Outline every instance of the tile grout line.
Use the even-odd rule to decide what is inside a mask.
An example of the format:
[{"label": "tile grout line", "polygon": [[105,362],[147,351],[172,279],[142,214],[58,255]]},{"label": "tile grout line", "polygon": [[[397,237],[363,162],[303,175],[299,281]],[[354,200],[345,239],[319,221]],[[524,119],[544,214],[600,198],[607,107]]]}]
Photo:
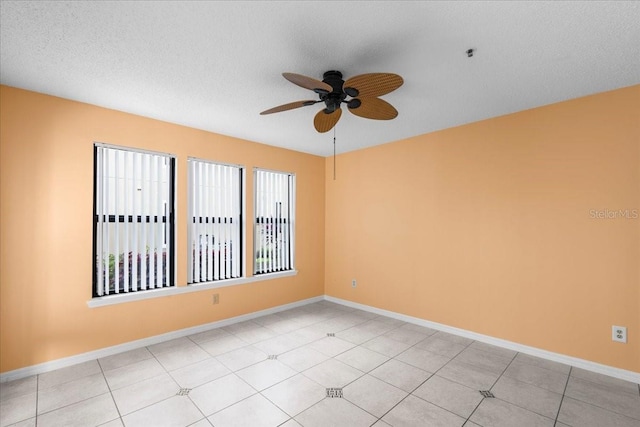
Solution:
[{"label": "tile grout line", "polygon": [[[259,326],[264,327],[272,331],[277,334],[275,336],[258,341],[254,343],[249,343],[238,336],[234,332],[230,332],[225,329],[225,333],[226,332],[246,343],[246,345],[238,348],[243,348],[249,346],[253,346],[256,344],[275,338],[287,335],[287,334],[312,326],[317,325],[327,320],[326,319],[322,319],[307,325],[302,325],[296,329],[286,332],[281,333],[255,322]],[[298,349],[321,339],[325,336],[313,340],[292,348],[281,354]],[[358,325],[369,321],[370,319],[344,329],[345,330]],[[238,349],[236,349],[222,354],[225,354]],[[199,344],[194,342],[195,344],[199,346]],[[258,350],[263,351],[259,347]],[[207,351],[201,347],[205,352]],[[216,356],[210,355],[213,357],[218,357]],[[284,319],[287,320],[292,320],[290,319]]]},{"label": "tile grout line", "polygon": [[[380,417],[379,416],[378,420],[375,422],[382,421],[382,418],[390,412],[410,396],[413,396],[418,399],[423,400],[418,396],[413,395],[413,393],[430,379],[436,375],[440,370],[454,359],[458,355],[463,351],[469,347],[474,341],[469,342],[463,349],[454,356],[449,359],[450,360],[434,372],[423,381],[419,384],[402,399],[394,405]],[[437,407],[455,415],[461,418],[459,415],[452,412],[445,408],[443,408],[431,402],[427,402]],[[408,348],[404,351],[410,350],[408,349],[415,347],[418,343],[422,342],[422,340]],[[435,334],[428,335],[425,339],[435,335]],[[396,360],[394,356],[388,360]],[[385,380],[380,380],[388,384]],[[429,372],[424,370],[423,370],[425,372]],[[407,365],[414,366],[409,364]],[[402,354],[402,352],[398,354]],[[383,363],[387,363],[388,361]]]},{"label": "tile grout line", "polygon": [[102,375],[103,380],[104,380],[108,390],[109,390],[109,394],[118,414],[118,418],[124,426],[124,423],[122,419],[122,413],[121,413],[114,396],[113,391],[104,373],[104,370],[101,363],[100,363],[99,359],[96,359],[96,362],[100,368],[100,371]]},{"label": "tile grout line", "polygon": [[[269,389],[297,375],[301,375],[311,381],[317,384],[322,387],[326,387],[311,378],[304,374],[304,372],[320,364],[325,362],[321,362],[308,368],[303,371],[298,371],[289,366],[285,363],[283,365],[287,366],[297,372],[296,374],[291,377],[286,378],[271,385],[263,390],[256,392],[261,396],[270,402],[287,415],[290,415],[282,408],[281,408],[274,402],[266,396],[262,394],[263,392],[264,391]],[[298,349],[306,346],[314,342],[316,342],[323,339],[327,337],[329,335],[325,335],[315,340],[313,340],[307,343],[297,347],[291,349],[281,354],[285,354],[287,353]],[[346,340],[342,340],[344,341],[354,345],[355,346],[338,354],[334,356],[327,356],[326,354],[319,352],[320,353],[329,358],[327,360],[333,359],[337,356],[342,354],[354,348],[359,346],[359,344],[356,344]],[[317,325],[323,322],[325,320],[321,320],[308,325],[299,327],[297,330],[303,329],[310,326]],[[361,375],[356,378],[352,381],[341,388],[343,388],[347,386],[361,378],[368,373],[364,372],[363,371],[363,375]],[[361,324],[366,323],[372,319],[369,319],[351,326],[347,328],[342,329],[346,330]],[[368,413],[370,413],[369,412],[350,401],[347,401],[351,404]],[[270,337],[274,338],[278,336],[282,336],[292,332],[295,332],[295,330],[286,333],[282,333],[274,337]],[[281,424],[281,425],[291,420],[295,421],[294,416],[289,416],[289,420],[288,420]],[[325,397],[316,403],[317,404],[327,399],[327,397]],[[335,360],[340,363],[344,363],[345,362],[340,362],[339,360]],[[267,340],[271,338],[268,338],[264,340],[261,341],[265,341]],[[375,415],[371,414],[374,418],[376,418]],[[350,365],[346,364],[345,365],[352,367]],[[239,378],[244,381],[240,376]],[[310,408],[306,408],[305,410],[309,409]],[[254,363],[253,365],[249,365],[251,366],[255,365]],[[246,397],[245,399],[242,400],[246,400]],[[251,386],[250,383],[249,386]],[[248,344],[251,345],[253,344]],[[256,362],[259,363],[261,362]],[[377,419],[376,422],[378,421]]]},{"label": "tile grout line", "polygon": [[[273,404],[284,413],[288,416],[289,414],[281,408],[274,402],[273,402],[266,396],[262,394],[262,392],[283,382],[293,377],[286,378],[271,385],[263,390],[258,390],[250,384],[244,380],[241,376],[237,375],[237,371],[250,367],[269,359],[267,358],[251,364],[247,366],[234,371],[221,362],[217,358],[218,355],[214,356],[207,352],[211,357],[216,360],[224,366],[231,372],[224,376],[233,375],[253,389],[256,393],[246,397],[230,405],[215,412],[211,415],[215,414],[250,398],[258,394]],[[324,320],[321,320],[310,325],[300,327],[291,331],[280,333],[256,322],[255,322],[258,326],[266,328],[277,334],[275,336],[253,343],[249,343],[236,335],[236,333],[225,330],[229,334],[243,341],[246,345],[230,351],[220,354],[227,354],[234,351],[251,346],[260,342],[279,337],[303,328],[322,322]],[[295,347],[281,354],[283,354],[300,348],[318,340],[315,340],[297,347]],[[304,373],[298,371],[283,363],[283,364],[296,372],[294,376],[302,374]],[[285,421],[285,423],[294,418],[289,416],[289,420]],[[192,340],[197,346],[201,348],[200,345]],[[209,419],[205,414],[205,419]],[[212,341],[213,340],[209,340],[205,342]],[[263,350],[259,349],[257,350],[261,351]],[[200,410],[199,406],[197,410]]]},{"label": "tile grout line", "polygon": [[[175,379],[171,374],[157,358],[155,354],[148,347],[144,347],[153,357],[143,360],[147,360],[154,359],[158,363],[163,370],[166,375],[171,379],[178,388],[181,388]],[[152,406],[168,400],[176,395],[172,395],[155,402],[147,405],[137,409],[124,416],[127,416],[148,408]],[[113,395],[113,390],[112,392],[111,387],[105,377],[105,382],[106,382],[115,405],[117,410],[120,415],[120,420],[124,426],[123,416],[120,411]],[[142,379],[136,382],[120,388],[122,389],[132,386],[139,383],[153,379],[163,374],[159,374],[148,378]],[[195,403],[194,402],[194,406],[202,413]],[[98,362],[102,371],[102,367],[98,360]],[[206,419],[206,415],[204,418]],[[104,376],[104,370],[103,373]]]},{"label": "tile grout line", "polygon": [[[256,388],[249,384],[242,378],[233,372],[225,376],[233,375],[243,382],[248,386],[256,392],[254,393],[226,406],[217,410],[207,417],[205,414],[205,418],[208,422],[208,417],[212,416],[229,408],[254,396],[258,394],[266,399],[266,396],[263,396],[261,391],[257,390]],[[197,405],[193,404],[197,407]]]},{"label": "tile grout line", "polygon": [[[226,354],[245,347],[252,346],[257,343],[268,340],[272,338],[276,338],[280,336],[283,336],[294,331],[306,328],[306,327],[315,325],[319,324],[325,320],[318,320],[318,321],[311,324],[305,326],[301,326],[298,328],[294,330],[282,333],[280,333],[271,329],[269,329],[277,334],[274,337],[266,338],[265,339],[252,344],[247,342],[241,338],[237,336],[234,332],[231,332],[226,330],[224,331],[230,334],[230,335],[234,336],[242,341],[244,341],[246,345],[237,349],[231,350],[228,352],[222,354]],[[287,352],[293,351],[306,346],[312,343],[324,338],[325,337],[322,337],[293,348],[281,354],[289,353]],[[233,374],[244,382],[246,383],[243,378],[237,375],[236,373],[238,370],[235,371],[232,370],[227,367],[230,371],[230,374]],[[251,366],[253,366],[259,363],[264,362],[264,360],[268,360],[269,359],[265,359],[260,361],[259,361],[247,366],[240,369],[239,370],[247,368]],[[269,400],[267,397],[262,394],[262,391],[256,390],[254,387],[247,383],[252,389],[253,387],[255,391],[263,397]],[[275,383],[269,387],[267,389],[281,383],[292,377],[284,379]],[[307,378],[315,382],[314,380],[308,377],[301,372],[294,369],[297,373],[296,374],[296,375],[301,374]],[[256,322],[253,323],[255,323],[259,326],[267,328],[267,327],[260,324]],[[216,356],[210,355],[213,358],[219,361]],[[249,397],[243,399],[235,403],[238,403],[243,400],[245,400]],[[357,324],[365,323],[369,320],[367,320]],[[192,342],[200,347],[198,343],[195,343],[192,339]],[[293,369],[286,364],[283,365],[290,367],[289,368]],[[348,329],[350,328],[344,328],[346,329],[344,330]],[[259,349],[257,349],[261,351],[263,350]],[[226,367],[226,365],[222,365]],[[202,349],[205,351],[207,350]],[[353,344],[355,343],[350,343]],[[318,365],[313,365],[316,366]],[[362,376],[358,377],[359,378]],[[234,405],[229,405],[232,406]]]},{"label": "tile grout line", "polygon": [[[380,364],[375,367],[368,372],[363,372],[363,375],[355,379],[343,387],[345,387],[351,384],[361,378],[365,375],[370,375],[375,378],[389,385],[399,389],[400,388],[382,379],[370,374],[370,372],[378,368],[392,360],[396,360],[395,357],[390,357],[386,355],[365,347],[365,349],[388,358],[389,359]],[[339,360],[335,360],[346,365],[355,369],[360,370],[348,364]],[[423,383],[427,381],[433,374],[423,381]],[[356,348],[361,346],[361,344],[352,348]],[[421,382],[416,388],[423,384]],[[350,350],[344,352],[337,355],[340,355]],[[404,363],[406,362],[399,361],[398,362]],[[416,390],[415,389],[411,392],[409,394]],[[415,367],[419,370],[420,368]],[[414,365],[406,364],[412,366]],[[423,370],[425,372],[429,372],[424,370]],[[372,415],[375,417],[375,415],[371,414]],[[365,343],[367,342],[369,341],[365,341]]]},{"label": "tile grout line", "polygon": [[[173,376],[170,371],[167,370],[162,363],[158,360],[153,352],[147,348],[147,349],[154,357],[163,368],[168,376],[170,377],[173,382],[177,385],[180,390],[182,387]],[[194,407],[202,414],[203,418],[200,420],[196,421],[196,423],[201,422],[199,421],[206,420],[210,424],[206,415],[200,408],[192,399],[189,392],[186,396]],[[208,352],[200,347],[198,343],[194,342],[190,337],[191,336],[186,336],[187,339],[196,345],[196,346],[204,351],[210,356],[217,361],[216,356],[211,356]],[[180,369],[202,362],[203,361],[198,361],[181,367],[174,370]],[[159,402],[163,402],[175,396],[171,396]],[[151,406],[154,404],[144,407],[146,408]],[[222,365],[226,367],[225,365],[218,361]]]},{"label": "tile grout line", "polygon": [[571,365],[569,371],[567,375],[567,379],[562,395],[556,416],[554,422],[554,427],[556,426],[558,422],[558,418],[561,410],[565,395],[568,385],[568,383],[571,377],[571,373],[573,369],[573,368]]},{"label": "tile grout line", "polygon": [[40,374],[36,375],[36,397],[35,416],[35,426],[38,427],[39,419],[38,413],[39,393]]},{"label": "tile grout line", "polygon": [[[381,336],[385,334],[387,332],[385,332],[370,339],[360,344],[356,344],[347,340],[342,339],[342,340],[351,344],[354,344],[354,347],[352,347],[344,351],[339,353],[334,356],[328,357],[330,358],[326,360],[334,359],[336,362],[342,363],[363,373],[359,376],[343,386],[343,390],[345,388],[351,384],[362,378],[366,375],[368,375],[368,372],[360,371],[359,369],[355,368],[350,365],[335,359],[336,357],[349,351],[355,348],[360,346],[365,343]],[[374,424],[381,420],[381,417],[379,418],[375,415],[370,413],[370,412],[351,401],[343,397],[343,399],[347,400],[349,403],[362,410],[368,414],[374,417],[376,420]],[[326,387],[324,386],[313,379],[304,374],[305,371],[314,367],[311,367],[302,372],[298,372],[298,374],[302,375],[306,378],[323,387]],[[346,328],[342,330],[346,330],[361,324],[366,323],[373,319],[370,319],[365,321],[347,328]],[[307,344],[307,345],[325,338],[326,337],[322,337]],[[382,355],[386,357],[389,357],[381,353],[377,352],[374,350],[368,349],[371,351]],[[394,407],[405,399],[410,393],[409,394],[399,401]],[[286,381],[286,378],[285,380],[278,382],[278,383],[271,386],[269,388],[281,383],[282,382]],[[403,325],[400,325],[390,330],[394,330],[398,328]],[[388,360],[383,363],[378,366],[380,366],[388,362]],[[320,402],[328,398],[326,397],[320,400]],[[386,415],[393,407],[391,409],[384,414],[382,416]],[[386,381],[380,379],[378,380],[385,382],[386,384]],[[390,357],[389,360],[394,359],[393,357]],[[318,324],[323,321],[319,321],[321,322],[319,322],[313,324]],[[269,400],[271,400],[267,398],[269,397],[263,396]],[[421,384],[416,387],[416,388],[420,386]],[[261,394],[262,395],[262,392],[258,392]],[[289,350],[291,351],[295,350],[294,348],[293,350]],[[319,365],[318,363],[317,365],[313,365],[315,366]],[[293,417],[290,418],[293,419]],[[322,363],[324,362],[319,362]],[[374,368],[375,369],[378,367]],[[376,378],[378,377],[373,377]]]},{"label": "tile grout line", "polygon": [[[382,421],[382,418],[394,409],[410,396],[413,396],[413,392],[414,392],[431,378],[436,374],[432,373],[431,375],[422,382],[415,387],[411,392],[408,392],[406,396],[399,401],[377,419],[376,422],[381,421]],[[438,406],[430,402],[427,402],[435,406]],[[414,396],[414,397],[419,398],[418,396]]]},{"label": "tile grout line", "polygon": [[[578,402],[591,406],[600,410],[626,418],[630,420],[636,421],[640,421],[640,419],[627,415],[617,411],[583,399],[578,397],[572,396],[566,396]],[[563,398],[564,400],[564,393]]]},{"label": "tile grout line", "polygon": [[[36,374],[36,416],[35,414],[36,425],[37,427],[39,415],[44,415],[52,413],[64,408],[66,408],[86,401],[103,395],[109,393],[111,396],[111,391],[105,377],[101,367],[97,359],[93,359],[84,363],[95,361],[100,368],[100,372],[103,376],[108,388],[107,392],[84,398],[76,402],[68,403],[42,413],[43,414],[38,414],[37,410],[38,406],[39,394],[39,378],[41,374]],[[66,385],[71,382],[85,378],[91,376],[99,374],[97,373],[86,375],[48,387],[46,388],[53,388]],[[19,422],[25,421],[24,419]]]},{"label": "tile grout line", "polygon": [[[603,387],[612,393],[625,395],[627,394],[631,395],[636,396],[636,392],[630,392],[620,389],[614,385],[610,385],[598,382],[591,379],[585,378],[578,376],[574,376],[577,381],[587,383],[597,387]],[[640,391],[640,384],[633,383],[631,384],[637,385]],[[621,380],[624,381],[626,380]],[[587,403],[589,402],[584,402]]]},{"label": "tile grout line", "polygon": [[[497,378],[489,389],[489,391],[493,388],[511,365],[517,357],[518,353],[516,351],[516,353],[512,358],[508,365],[504,368],[502,372]],[[465,425],[467,422],[471,422],[470,419],[482,403],[483,403],[486,398],[484,396],[474,409],[469,415],[465,421]]]},{"label": "tile grout line", "polygon": [[190,395],[185,396],[187,397],[195,408],[202,414],[203,418],[200,420],[196,421],[196,423],[201,421],[203,420],[207,420],[209,423],[208,418],[196,403],[191,399]]},{"label": "tile grout line", "polygon": [[[498,399],[506,403],[530,412],[548,419],[553,420],[547,416],[539,413],[533,410],[505,400],[498,397]],[[560,393],[555,392],[551,390],[528,383],[515,378],[507,377],[514,381],[523,383],[552,393],[560,395]],[[508,368],[516,359],[518,354],[523,354],[518,352],[510,363],[500,376],[494,385],[498,382],[498,380],[504,376],[504,374]],[[528,366],[532,366],[547,370],[548,371],[555,372],[553,370],[539,366],[533,365],[522,361],[520,362]],[[569,378],[569,374],[567,374],[567,383],[565,383],[565,390]],[[562,395],[563,397],[564,391]],[[557,414],[556,419],[557,421]],[[562,403],[562,397],[561,400]],[[555,426],[555,420],[554,423]]]},{"label": "tile grout line", "polygon": [[[532,413],[538,415],[553,421],[553,419],[546,415],[541,414],[537,412],[532,409],[521,406],[520,405],[503,399],[496,396],[495,398],[515,407],[519,408]],[[527,383],[518,379],[507,377],[516,382],[519,382],[536,388],[555,394],[560,395],[562,394],[531,384]]]}]

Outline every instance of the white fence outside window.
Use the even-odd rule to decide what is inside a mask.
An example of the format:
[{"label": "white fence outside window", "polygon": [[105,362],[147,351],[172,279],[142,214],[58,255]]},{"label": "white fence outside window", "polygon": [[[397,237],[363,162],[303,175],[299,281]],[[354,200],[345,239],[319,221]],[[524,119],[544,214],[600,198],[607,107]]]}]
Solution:
[{"label": "white fence outside window", "polygon": [[175,158],[170,155],[95,143],[94,148],[94,293],[95,297],[174,286],[174,194]]},{"label": "white fence outside window", "polygon": [[188,283],[192,284],[238,278],[243,276],[243,172],[243,168],[239,166],[222,164],[196,159],[188,158],[189,197],[188,206],[188,240],[189,244],[188,261]]},{"label": "white fence outside window", "polygon": [[254,271],[256,275],[290,270],[294,270],[295,192],[295,175],[290,173],[277,172],[259,169],[254,169],[254,210],[255,214],[254,235]]}]

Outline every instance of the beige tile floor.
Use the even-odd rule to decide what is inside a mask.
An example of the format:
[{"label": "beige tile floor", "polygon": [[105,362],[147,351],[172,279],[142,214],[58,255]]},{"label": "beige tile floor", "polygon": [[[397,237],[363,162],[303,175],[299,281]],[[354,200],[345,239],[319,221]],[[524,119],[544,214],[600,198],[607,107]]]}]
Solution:
[{"label": "beige tile floor", "polygon": [[[271,427],[446,426],[525,426],[640,427],[640,390],[639,385],[392,319],[328,302],[320,302],[248,321],[0,385],[0,426],[109,426]],[[327,389],[342,389],[342,397],[327,397]],[[495,397],[484,398],[479,391],[490,390]]]}]

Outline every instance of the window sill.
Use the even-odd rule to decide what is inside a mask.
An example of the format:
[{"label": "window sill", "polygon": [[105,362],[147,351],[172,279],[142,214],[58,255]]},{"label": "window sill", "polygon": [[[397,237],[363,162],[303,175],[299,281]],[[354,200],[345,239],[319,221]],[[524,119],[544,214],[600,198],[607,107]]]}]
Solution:
[{"label": "window sill", "polygon": [[112,295],[93,298],[87,302],[88,307],[93,308],[135,301],[182,294],[238,285],[247,284],[261,281],[293,276],[297,275],[297,270],[289,270],[291,271],[263,274],[256,276],[233,279],[215,282],[211,282],[166,288],[157,289],[139,292]]}]

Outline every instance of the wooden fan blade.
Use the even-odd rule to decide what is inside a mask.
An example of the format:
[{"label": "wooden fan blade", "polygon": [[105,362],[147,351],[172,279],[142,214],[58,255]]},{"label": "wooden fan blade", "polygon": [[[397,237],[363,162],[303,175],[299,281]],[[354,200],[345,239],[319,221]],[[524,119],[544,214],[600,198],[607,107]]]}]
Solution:
[{"label": "wooden fan blade", "polygon": [[349,111],[354,114],[361,117],[378,120],[387,120],[394,119],[398,114],[397,110],[389,103],[381,99],[373,97],[375,98],[359,98],[361,102],[360,106],[356,108],[350,108]]},{"label": "wooden fan blade", "polygon": [[355,76],[345,81],[343,88],[353,88],[357,89],[358,93],[357,97],[377,97],[391,92],[395,90],[403,84],[403,80],[402,77],[396,74],[386,73],[369,73]]},{"label": "wooden fan blade", "polygon": [[343,111],[339,108],[332,113],[326,114],[323,109],[315,115],[314,122],[314,126],[319,133],[324,133],[332,129],[336,124],[340,118]]},{"label": "wooden fan blade", "polygon": [[270,114],[285,111],[302,107],[315,104],[318,101],[298,101],[278,106],[264,111],[259,114],[263,115]]},{"label": "wooden fan blade", "polygon": [[328,93],[332,92],[333,88],[328,84],[316,79],[311,78],[303,75],[292,73],[283,73],[284,77],[291,82],[301,87],[312,90],[319,89]]}]

